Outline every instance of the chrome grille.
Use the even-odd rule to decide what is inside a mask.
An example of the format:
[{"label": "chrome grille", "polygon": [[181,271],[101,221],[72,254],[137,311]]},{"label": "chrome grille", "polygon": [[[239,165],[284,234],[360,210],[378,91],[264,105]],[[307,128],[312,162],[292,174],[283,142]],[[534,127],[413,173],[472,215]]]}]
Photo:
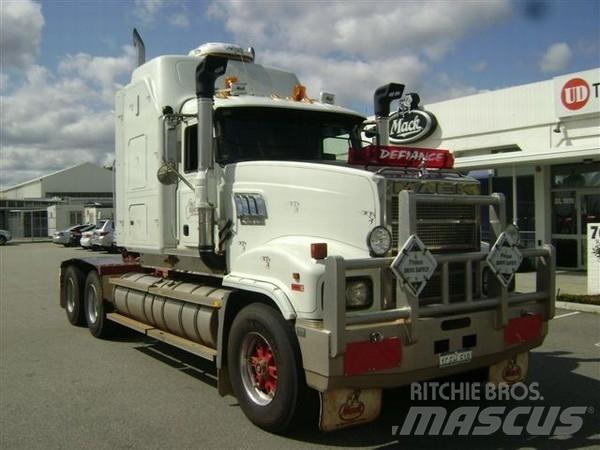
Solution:
[{"label": "chrome grille", "polygon": [[454,223],[417,223],[417,235],[431,251],[440,250],[475,250],[474,245],[476,237],[476,224]]},{"label": "chrome grille", "polygon": [[[455,204],[441,205],[417,204],[417,235],[430,250],[438,252],[448,250],[477,251],[480,245],[478,211],[477,207],[473,205]],[[391,212],[391,224],[394,250],[398,250],[399,231],[398,227],[399,211],[398,199],[395,195],[392,199]]]}]

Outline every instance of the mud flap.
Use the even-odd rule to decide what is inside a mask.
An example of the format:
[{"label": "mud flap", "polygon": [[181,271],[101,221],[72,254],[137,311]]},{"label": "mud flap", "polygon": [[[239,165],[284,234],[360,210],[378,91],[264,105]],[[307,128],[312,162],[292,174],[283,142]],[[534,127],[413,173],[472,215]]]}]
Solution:
[{"label": "mud flap", "polygon": [[528,371],[529,352],[524,352],[516,355],[510,359],[501,361],[489,367],[488,382],[498,385],[502,383],[507,384],[513,384],[518,382],[522,382],[526,379]]},{"label": "mud flap", "polygon": [[382,389],[359,389],[343,388],[320,393],[320,416],[319,427],[321,431],[332,431],[371,422],[377,419],[381,411],[382,393]]}]

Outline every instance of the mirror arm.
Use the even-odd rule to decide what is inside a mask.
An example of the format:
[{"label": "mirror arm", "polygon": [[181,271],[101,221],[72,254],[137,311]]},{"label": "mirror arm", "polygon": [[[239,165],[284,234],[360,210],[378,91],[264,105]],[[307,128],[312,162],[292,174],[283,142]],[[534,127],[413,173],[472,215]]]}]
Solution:
[{"label": "mirror arm", "polygon": [[196,192],[194,187],[177,169],[172,161],[165,161],[165,163],[169,166],[171,170],[178,178],[180,180],[188,186],[192,191],[192,192]]}]

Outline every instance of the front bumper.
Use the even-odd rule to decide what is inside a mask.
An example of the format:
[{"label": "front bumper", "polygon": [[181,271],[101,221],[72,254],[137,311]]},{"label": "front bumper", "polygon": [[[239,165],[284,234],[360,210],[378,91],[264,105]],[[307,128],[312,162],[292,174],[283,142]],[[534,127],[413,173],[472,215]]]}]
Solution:
[{"label": "front bumper", "polygon": [[[541,345],[547,332],[547,321],[554,316],[554,275],[555,257],[553,248],[548,246],[544,248],[523,250],[524,257],[538,257],[536,293],[509,293],[506,288],[496,286],[494,296],[467,299],[461,302],[450,302],[448,298],[435,305],[419,305],[419,300],[399,291],[395,309],[347,315],[345,305],[345,287],[346,271],[367,268],[387,268],[393,258],[378,258],[346,261],[340,257],[329,257],[322,261],[325,266],[324,321],[297,320],[295,326],[308,385],[320,391],[345,387],[358,388],[386,388],[404,385],[412,382],[441,377],[489,366]],[[392,338],[400,347],[400,357],[398,362],[385,368],[349,373],[349,358],[357,358],[347,351],[355,344],[381,341]],[[507,339],[507,324],[515,324],[515,319],[530,316],[542,318],[539,330],[524,340]],[[472,357],[467,363],[440,368],[440,354],[466,349],[471,350]],[[462,262],[466,264],[478,264],[486,257],[483,252],[455,255],[436,255],[439,264]],[[379,346],[365,346],[378,353]],[[471,286],[467,285],[466,292],[471,292]],[[469,276],[465,283],[473,283]]]}]

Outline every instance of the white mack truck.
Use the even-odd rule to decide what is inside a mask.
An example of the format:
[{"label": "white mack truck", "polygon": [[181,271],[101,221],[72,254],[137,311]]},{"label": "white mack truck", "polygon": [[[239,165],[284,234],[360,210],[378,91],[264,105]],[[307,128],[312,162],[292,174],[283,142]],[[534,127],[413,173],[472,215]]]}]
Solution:
[{"label": "white mack truck", "polygon": [[[72,259],[62,262],[60,274],[60,303],[72,325],[87,325],[93,337],[106,338],[117,323],[216,363],[219,394],[236,396],[244,413],[256,425],[272,432],[284,432],[304,414],[302,407],[309,393],[319,392],[320,410],[313,413],[323,431],[375,420],[380,412],[382,389],[484,368],[492,380],[514,382],[526,376],[528,351],[542,344],[554,311],[554,253],[550,246],[518,251],[514,229],[507,229],[503,196],[480,194],[478,181],[453,170],[450,152],[389,146],[389,104],[402,95],[403,85],[388,84],[375,92],[376,144],[364,146],[364,116],[334,104],[332,94],[321,94],[319,102],[310,98],[294,74],[254,63],[254,50],[227,44],[205,44],[186,55],[161,56],[146,62],[143,43],[134,30],[139,63],[129,84],[115,95],[116,160],[115,225],[123,256]],[[521,256],[537,259],[537,290],[517,294],[509,282]],[[482,217],[488,217],[493,247],[481,243]]]}]

